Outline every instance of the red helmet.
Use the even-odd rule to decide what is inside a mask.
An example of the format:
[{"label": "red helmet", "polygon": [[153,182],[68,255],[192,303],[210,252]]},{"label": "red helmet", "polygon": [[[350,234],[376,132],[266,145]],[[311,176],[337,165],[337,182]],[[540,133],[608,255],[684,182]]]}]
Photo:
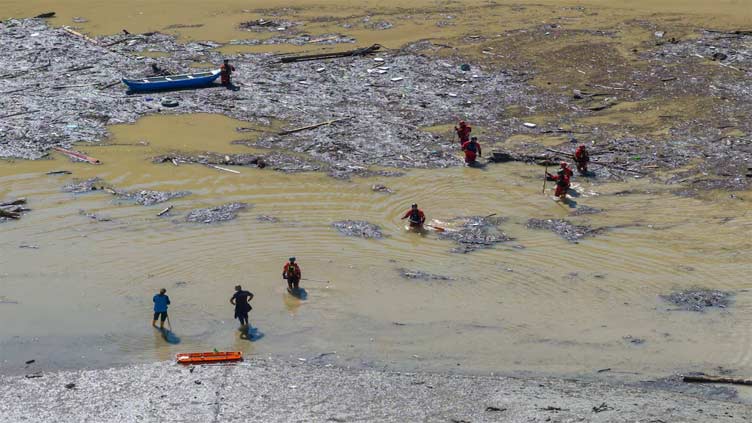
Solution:
[{"label": "red helmet", "polygon": [[462,119],[459,123],[460,126],[465,126],[467,125],[465,121],[463,120]]},{"label": "red helmet", "polygon": [[567,162],[562,161],[563,162],[560,162],[561,169],[562,168],[567,168],[568,166]]},{"label": "red helmet", "polygon": [[578,146],[578,150],[584,150],[586,148],[585,145],[582,144]]}]

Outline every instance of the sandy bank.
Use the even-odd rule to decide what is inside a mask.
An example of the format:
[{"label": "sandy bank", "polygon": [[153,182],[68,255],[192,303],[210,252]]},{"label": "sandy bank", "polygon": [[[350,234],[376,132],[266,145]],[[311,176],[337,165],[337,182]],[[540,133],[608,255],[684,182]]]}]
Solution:
[{"label": "sandy bank", "polygon": [[743,422],[752,419],[752,411],[748,405],[722,402],[659,390],[648,390],[631,386],[546,378],[524,379],[505,377],[393,372],[345,369],[304,363],[292,363],[274,359],[253,359],[238,366],[184,367],[166,362],[112,369],[49,373],[38,378],[0,377],[0,419],[4,422],[156,422],[305,421],[484,422],[488,421],[617,422]]}]

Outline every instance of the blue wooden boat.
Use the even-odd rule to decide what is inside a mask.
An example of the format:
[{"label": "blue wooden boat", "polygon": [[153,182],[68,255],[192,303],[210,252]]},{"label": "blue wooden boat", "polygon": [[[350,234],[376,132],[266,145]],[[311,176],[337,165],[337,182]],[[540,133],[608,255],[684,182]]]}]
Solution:
[{"label": "blue wooden boat", "polygon": [[184,89],[205,87],[213,83],[220,75],[220,70],[189,74],[152,77],[137,79],[127,79],[123,78],[122,82],[128,86],[131,91],[137,92]]}]

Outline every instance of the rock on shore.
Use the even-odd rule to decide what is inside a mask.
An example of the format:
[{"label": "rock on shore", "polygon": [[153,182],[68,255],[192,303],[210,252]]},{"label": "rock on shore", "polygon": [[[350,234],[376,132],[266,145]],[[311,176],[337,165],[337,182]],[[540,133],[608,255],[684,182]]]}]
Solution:
[{"label": "rock on shore", "polygon": [[638,387],[546,378],[524,379],[494,376],[412,373],[346,369],[309,363],[291,363],[277,359],[256,358],[235,366],[185,367],[166,362],[112,369],[49,373],[32,379],[18,376],[0,378],[0,420],[34,422],[288,422],[292,421],[323,422],[377,421],[382,422],[499,422],[555,421],[560,422],[708,422],[722,418],[724,422],[743,422],[752,420],[752,408],[743,404],[722,402],[659,390],[649,390]]}]

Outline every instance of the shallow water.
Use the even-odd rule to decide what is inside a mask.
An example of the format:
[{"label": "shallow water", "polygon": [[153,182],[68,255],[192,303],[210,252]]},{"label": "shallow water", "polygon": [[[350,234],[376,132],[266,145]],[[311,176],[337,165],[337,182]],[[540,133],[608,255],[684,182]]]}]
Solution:
[{"label": "shallow water", "polygon": [[[411,171],[404,177],[339,181],[320,174],[288,174],[253,168],[236,168],[238,175],[198,165],[153,164],[147,159],[175,148],[188,151],[248,152],[253,150],[229,142],[249,135],[233,131],[245,123],[214,115],[149,117],[133,125],[114,126],[109,143],[149,145],[83,146],[79,149],[102,160],[102,166],[74,163],[61,156],[37,162],[0,162],[0,198],[27,197],[33,210],[19,221],[0,224],[0,296],[19,304],[0,304],[1,372],[23,372],[23,362],[34,357],[43,368],[98,366],[170,358],[179,351],[239,349],[253,355],[276,354],[301,358],[336,351],[339,362],[386,365],[403,368],[579,373],[603,368],[654,375],[677,369],[750,368],[750,297],[745,288],[750,257],[748,193],[718,194],[714,201],[684,198],[666,192],[666,187],[639,180],[614,185],[577,180],[582,194],[575,203],[605,209],[604,213],[571,219],[596,226],[622,226],[574,245],[549,232],[526,229],[527,218],[566,217],[572,210],[541,194],[541,167],[518,164],[489,165],[485,170],[465,168]],[[438,225],[455,216],[497,214],[508,219],[500,227],[516,240],[465,255],[449,253],[453,243],[405,231],[399,215],[415,200]],[[193,195],[150,207],[114,201],[113,195],[100,191],[77,195],[60,192],[70,179],[95,176],[120,189],[189,190]],[[658,296],[693,285],[738,292],[730,310],[696,313],[675,311]],[[237,201],[254,205],[235,220],[216,225],[188,224],[182,219],[190,209]],[[256,293],[251,320],[258,333],[253,343],[239,337],[229,299],[237,283]],[[172,298],[171,324],[181,343],[169,344],[151,326],[151,296],[162,286]],[[383,241],[348,238],[336,233],[330,222],[346,219],[364,220],[380,225],[387,236]],[[305,302],[289,296],[279,273],[289,255],[297,255],[304,274]],[[399,268],[450,276],[452,281],[403,280]],[[396,192],[390,195],[370,191],[373,183],[385,184]],[[100,223],[79,214],[79,210],[112,218]],[[46,176],[44,172],[65,169],[74,172],[69,176]],[[176,206],[168,217],[155,217],[168,203]],[[652,194],[611,195],[626,188]],[[259,222],[259,215],[277,216],[279,223]],[[627,337],[646,339],[643,345],[632,345]]]},{"label": "shallow water", "polygon": [[[229,142],[254,136],[234,129],[248,124],[215,115],[146,117],[136,124],[112,127],[111,146],[83,146],[79,148],[104,162],[99,166],[75,163],[60,155],[38,162],[0,162],[0,198],[28,196],[32,210],[19,221],[0,223],[0,302],[0,358],[0,373],[24,372],[24,361],[34,358],[43,369],[98,366],[171,359],[177,351],[238,349],[253,355],[276,354],[308,358],[335,351],[338,362],[436,370],[585,373],[604,368],[653,376],[677,370],[750,369],[752,357],[747,276],[750,251],[749,193],[716,193],[704,199],[681,198],[643,179],[616,184],[579,180],[578,204],[605,209],[604,213],[572,219],[596,226],[620,227],[573,245],[552,233],[525,228],[527,218],[564,218],[572,211],[541,194],[541,168],[519,164],[490,165],[484,170],[463,168],[411,171],[404,177],[338,181],[320,174],[289,174],[243,167],[238,175],[198,165],[151,164],[149,158],[170,151],[259,152]],[[312,34],[338,32],[357,37],[359,46],[377,42],[393,47],[418,39],[497,33],[564,15],[572,28],[601,28],[639,17],[738,29],[748,22],[752,11],[744,1],[610,1],[586,2],[535,1],[549,6],[516,7],[526,2],[500,2],[497,7],[475,2],[452,3],[416,2],[407,11],[394,1],[343,6],[335,1],[290,3],[303,8],[288,12]],[[231,40],[275,35],[237,31],[238,22],[271,15],[253,9],[270,6],[268,2],[207,2],[179,1],[106,3],[77,0],[24,2],[3,0],[0,16],[21,16],[56,10],[54,25],[70,24],[74,15],[88,19],[81,30],[94,34],[162,30],[189,39]],[[448,253],[454,245],[435,236],[404,232],[400,215],[415,200],[441,226],[453,216],[497,214],[508,219],[501,227],[516,240],[466,255]],[[96,177],[119,189],[190,190],[193,195],[150,207],[117,201],[104,191],[77,195],[60,192],[70,179]],[[658,295],[694,285],[737,292],[731,309],[698,313],[673,311]],[[253,343],[239,337],[228,300],[238,282],[256,294],[251,320],[257,331]],[[181,220],[190,209],[233,202],[247,202],[254,206],[233,221],[215,225],[188,224]],[[168,288],[172,329],[181,343],[172,345],[150,326],[151,297],[161,287]],[[344,219],[366,220],[381,226],[387,237],[381,241],[341,237],[330,225]],[[287,295],[280,268],[288,255],[298,256],[304,275],[305,301]],[[359,23],[365,16],[394,23],[396,28],[380,31],[342,28],[332,16]],[[399,275],[400,268],[448,276],[452,281],[405,280]],[[623,123],[630,116],[643,125],[647,115],[617,108],[601,124]],[[377,182],[395,190],[392,196],[370,191]],[[312,47],[266,46],[246,51],[305,49]],[[45,176],[45,171],[71,169],[72,176]],[[78,211],[110,217],[112,221],[96,222]],[[155,217],[168,203],[176,205],[170,216]],[[625,40],[630,43],[653,35],[646,31]],[[280,223],[260,222],[260,215],[276,216]],[[194,28],[164,29],[172,24],[203,25]],[[625,189],[649,193],[615,196]],[[437,27],[451,13],[453,25]],[[628,337],[646,339],[640,346],[630,342]]]}]

